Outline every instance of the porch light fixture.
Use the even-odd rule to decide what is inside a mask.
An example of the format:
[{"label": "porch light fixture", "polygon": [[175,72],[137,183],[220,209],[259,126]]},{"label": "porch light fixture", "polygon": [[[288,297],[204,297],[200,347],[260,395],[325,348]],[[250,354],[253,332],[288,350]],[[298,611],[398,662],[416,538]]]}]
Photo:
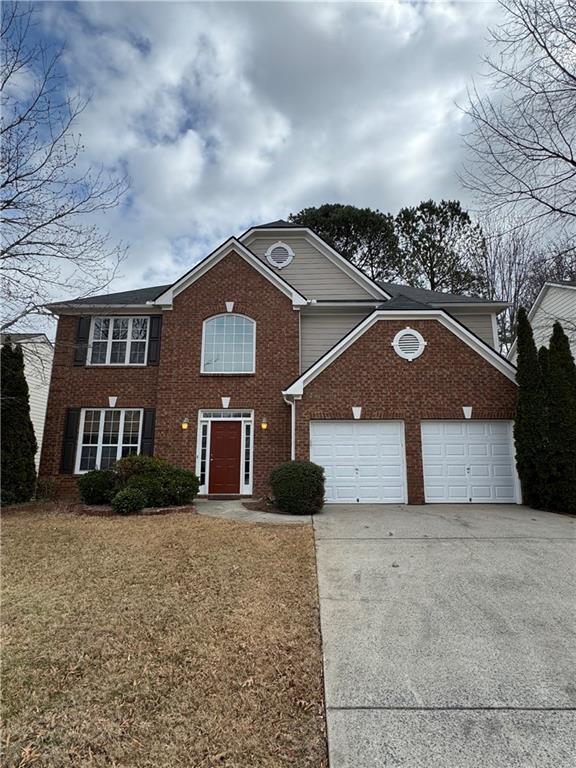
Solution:
[{"label": "porch light fixture", "polygon": [[463,406],[462,408],[465,419],[471,419],[472,415],[473,407],[471,406]]},{"label": "porch light fixture", "polygon": [[362,407],[360,406],[353,406],[352,409],[354,419],[358,420],[359,419],[361,418],[362,411]]},{"label": "porch light fixture", "polygon": [[267,430],[268,426],[268,421],[266,417],[264,417],[261,422],[260,426],[262,430]]},{"label": "porch light fixture", "polygon": [[181,421],[181,429],[185,431],[186,430],[188,430],[189,426],[189,419],[190,418],[186,417]]}]

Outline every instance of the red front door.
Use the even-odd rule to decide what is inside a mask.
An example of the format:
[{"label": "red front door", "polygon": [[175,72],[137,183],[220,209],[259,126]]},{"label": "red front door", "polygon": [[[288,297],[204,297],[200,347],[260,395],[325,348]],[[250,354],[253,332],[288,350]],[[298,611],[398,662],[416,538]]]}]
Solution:
[{"label": "red front door", "polygon": [[209,494],[240,494],[240,488],[241,431],[242,425],[240,421],[211,421],[210,449]]}]

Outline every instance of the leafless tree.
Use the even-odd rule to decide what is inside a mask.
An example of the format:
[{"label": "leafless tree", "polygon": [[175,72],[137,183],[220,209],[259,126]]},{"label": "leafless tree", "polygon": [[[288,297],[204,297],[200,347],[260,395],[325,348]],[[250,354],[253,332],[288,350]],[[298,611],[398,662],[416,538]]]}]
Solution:
[{"label": "leafless tree", "polygon": [[98,214],[118,205],[127,187],[127,178],[83,165],[83,147],[75,125],[87,103],[84,98],[67,93],[62,66],[62,50],[55,51],[35,38],[36,11],[33,6],[16,3],[3,3],[1,24],[0,103],[2,111],[0,133],[1,272],[3,303],[1,329],[8,329],[41,312],[43,305],[63,293],[87,296],[107,287],[124,255],[124,246],[111,243],[109,234],[99,229],[96,220]]},{"label": "leafless tree", "polygon": [[[566,237],[562,239],[548,237],[546,232],[534,224],[524,224],[511,214],[504,217],[487,216],[480,221],[485,240],[485,250],[476,257],[474,269],[482,276],[487,298],[504,301],[510,304],[509,308],[498,316],[498,327],[501,350],[507,352],[514,337],[516,314],[521,305],[529,309],[546,281],[576,280],[576,250]],[[574,318],[558,318],[567,329],[576,322]]]},{"label": "leafless tree", "polygon": [[466,112],[473,126],[466,137],[470,157],[461,179],[467,187],[475,191],[485,211],[512,207],[516,215],[531,222],[544,218],[562,226],[573,235],[576,222],[576,0],[498,0],[504,12],[504,22],[490,32],[494,53],[485,59],[488,88],[480,88],[476,82],[470,91]]}]

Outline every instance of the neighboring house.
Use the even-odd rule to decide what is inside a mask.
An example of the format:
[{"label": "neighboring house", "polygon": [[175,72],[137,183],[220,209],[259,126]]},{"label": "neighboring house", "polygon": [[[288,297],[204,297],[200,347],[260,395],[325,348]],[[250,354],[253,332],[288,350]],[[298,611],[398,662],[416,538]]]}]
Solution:
[{"label": "neighboring house", "polygon": [[[569,339],[572,353],[576,360],[576,281],[551,281],[544,284],[528,314],[537,347],[548,346],[554,323],[559,321]],[[509,351],[508,358],[516,364],[517,345],[515,339]]]},{"label": "neighboring house", "polygon": [[30,400],[30,413],[38,447],[35,457],[36,470],[39,468],[45,420],[54,350],[52,345],[44,333],[1,333],[0,338],[1,343],[9,341],[13,344],[19,344],[23,350],[25,375],[29,390]]},{"label": "neighboring house", "polygon": [[506,304],[389,284],[377,285],[309,229],[281,221],[252,228],[238,238],[230,238],[174,283],[50,305],[59,320],[41,473],[57,478],[63,493],[73,492],[76,475],[137,451],[153,454],[198,472],[202,495],[262,495],[268,492],[267,478],[273,466],[290,458],[311,459],[325,467],[327,502],[415,503],[449,501],[519,502],[511,430],[516,398],[515,367],[497,352],[496,317]]}]

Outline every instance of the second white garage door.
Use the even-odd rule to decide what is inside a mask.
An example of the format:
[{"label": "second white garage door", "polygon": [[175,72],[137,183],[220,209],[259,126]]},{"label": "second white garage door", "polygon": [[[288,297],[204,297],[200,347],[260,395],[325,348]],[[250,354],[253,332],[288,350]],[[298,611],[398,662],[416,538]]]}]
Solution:
[{"label": "second white garage door", "polygon": [[359,421],[313,421],[310,425],[310,453],[312,461],[324,467],[326,478],[326,501],[333,503],[406,503],[406,481],[403,421]]},{"label": "second white garage door", "polygon": [[453,502],[514,503],[517,499],[512,432],[512,423],[507,421],[471,421],[423,421],[421,426],[425,498],[426,502]]}]

